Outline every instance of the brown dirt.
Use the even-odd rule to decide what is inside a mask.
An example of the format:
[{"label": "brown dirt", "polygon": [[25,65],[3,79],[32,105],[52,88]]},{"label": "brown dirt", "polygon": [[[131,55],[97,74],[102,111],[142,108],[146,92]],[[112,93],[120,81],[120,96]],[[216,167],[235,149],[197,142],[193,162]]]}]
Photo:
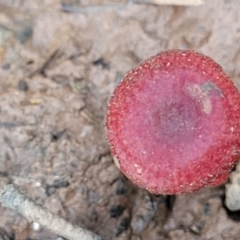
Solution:
[{"label": "brown dirt", "polygon": [[[112,161],[105,135],[104,123],[107,101],[117,84],[127,71],[144,59],[163,50],[171,48],[194,49],[208,55],[222,65],[224,69],[240,88],[240,27],[239,2],[235,0],[212,0],[199,7],[160,6],[147,4],[134,4],[126,0],[111,1],[103,0],[80,1],[76,0],[22,0],[12,1],[0,0],[0,181],[1,185],[11,182],[18,184],[33,199],[69,221],[86,227],[96,232],[106,239],[123,240],[187,240],[229,240],[240,239],[240,213],[229,213],[224,206],[224,186],[216,188],[207,188],[195,193],[173,197],[155,196],[135,186],[122,175]],[[31,239],[51,239],[56,236],[49,231],[35,226],[10,210],[0,208],[0,239],[14,239],[18,240]]]}]

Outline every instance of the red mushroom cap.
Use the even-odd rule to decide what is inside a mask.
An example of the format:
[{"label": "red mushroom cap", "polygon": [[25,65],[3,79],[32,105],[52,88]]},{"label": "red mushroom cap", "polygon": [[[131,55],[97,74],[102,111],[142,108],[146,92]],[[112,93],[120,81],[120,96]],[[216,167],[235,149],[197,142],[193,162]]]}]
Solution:
[{"label": "red mushroom cap", "polygon": [[207,185],[219,185],[227,179],[229,172],[234,164],[239,159],[240,151],[240,95],[233,83],[226,75],[220,66],[210,58],[194,51],[188,50],[168,50],[148,59],[129,72],[117,87],[109,102],[107,117],[107,134],[112,153],[120,170],[133,182],[155,194],[175,194],[195,191]]}]

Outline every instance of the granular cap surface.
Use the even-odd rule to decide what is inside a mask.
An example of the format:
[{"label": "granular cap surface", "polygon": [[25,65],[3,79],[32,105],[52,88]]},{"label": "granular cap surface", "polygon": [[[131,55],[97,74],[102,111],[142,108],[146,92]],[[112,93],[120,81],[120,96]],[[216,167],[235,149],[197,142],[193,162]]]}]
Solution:
[{"label": "granular cap surface", "polygon": [[194,191],[208,185],[218,185],[226,181],[230,170],[239,158],[240,152],[240,95],[237,89],[218,64],[214,62],[211,58],[191,50],[168,50],[148,59],[129,72],[117,87],[109,102],[107,117],[107,135],[116,164],[127,177],[136,184],[155,194],[176,194]]}]

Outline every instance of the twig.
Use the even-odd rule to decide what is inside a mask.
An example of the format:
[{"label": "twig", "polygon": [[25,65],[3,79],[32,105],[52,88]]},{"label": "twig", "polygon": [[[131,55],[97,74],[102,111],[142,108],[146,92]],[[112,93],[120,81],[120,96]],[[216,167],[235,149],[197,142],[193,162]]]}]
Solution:
[{"label": "twig", "polygon": [[193,5],[197,6],[198,5],[204,4],[204,0],[133,0],[134,3],[146,3],[144,4],[148,3],[152,4],[167,5],[183,5],[188,6]]},{"label": "twig", "polygon": [[74,225],[55,215],[48,210],[27,197],[22,193],[16,185],[10,184],[9,185],[5,185],[3,189],[0,189],[0,201],[4,207],[10,208],[24,216],[27,220],[36,222],[52,231],[61,236],[70,240],[104,240],[94,233],[90,231]]}]

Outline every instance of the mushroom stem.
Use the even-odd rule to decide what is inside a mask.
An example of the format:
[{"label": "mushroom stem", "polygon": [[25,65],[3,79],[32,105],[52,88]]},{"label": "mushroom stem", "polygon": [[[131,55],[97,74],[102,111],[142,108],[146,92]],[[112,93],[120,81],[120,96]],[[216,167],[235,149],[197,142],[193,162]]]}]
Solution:
[{"label": "mushroom stem", "polygon": [[104,240],[94,233],[90,231],[74,225],[68,222],[52,213],[47,209],[36,203],[32,200],[23,194],[16,185],[12,184],[8,184],[3,187],[0,191],[0,201],[3,207],[6,207],[12,209],[16,212],[22,215],[29,221],[34,221],[54,232],[59,235],[70,240]]}]

